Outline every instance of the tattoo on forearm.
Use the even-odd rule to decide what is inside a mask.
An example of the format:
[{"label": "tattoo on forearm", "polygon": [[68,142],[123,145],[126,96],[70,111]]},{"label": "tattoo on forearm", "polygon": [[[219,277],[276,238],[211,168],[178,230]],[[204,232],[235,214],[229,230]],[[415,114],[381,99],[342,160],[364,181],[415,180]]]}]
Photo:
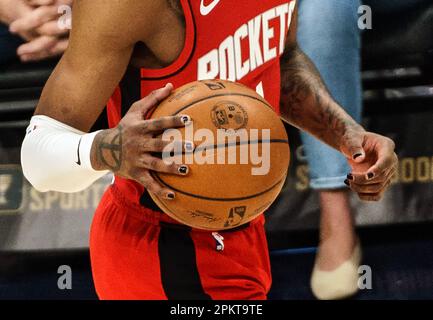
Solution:
[{"label": "tattoo on forearm", "polygon": [[318,72],[311,60],[298,48],[286,52],[281,61],[281,110],[283,118],[290,123],[297,127],[307,131],[331,145],[337,146],[338,142],[337,139],[342,139],[348,130],[361,128],[356,123],[332,98]]},{"label": "tattoo on forearm", "polygon": [[122,130],[122,126],[119,125],[115,130],[113,134],[102,135],[97,143],[97,160],[99,164],[101,164],[114,173],[120,170],[122,163],[122,137],[123,133]]}]

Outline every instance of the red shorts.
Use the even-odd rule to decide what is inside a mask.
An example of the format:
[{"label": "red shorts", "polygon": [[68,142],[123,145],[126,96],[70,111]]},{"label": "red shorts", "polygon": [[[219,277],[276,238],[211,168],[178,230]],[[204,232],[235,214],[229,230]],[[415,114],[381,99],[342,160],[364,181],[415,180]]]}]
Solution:
[{"label": "red shorts", "polygon": [[223,300],[266,299],[271,283],[271,275],[269,257],[264,225],[263,215],[247,225],[234,230],[218,233],[223,237],[224,250],[218,250],[218,242],[212,232],[193,229],[176,223],[166,215],[146,208],[126,200],[114,184],[105,193],[93,219],[90,238],[90,247],[93,276],[96,290],[100,299],[213,299]]}]

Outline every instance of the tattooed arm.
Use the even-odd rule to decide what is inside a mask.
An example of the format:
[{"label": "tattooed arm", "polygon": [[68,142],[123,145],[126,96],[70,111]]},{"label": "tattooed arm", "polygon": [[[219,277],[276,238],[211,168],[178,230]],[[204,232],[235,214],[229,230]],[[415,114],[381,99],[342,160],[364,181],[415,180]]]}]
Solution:
[{"label": "tattooed arm", "polygon": [[[60,190],[64,192],[75,192],[89,185],[108,170],[119,176],[134,180],[162,198],[173,199],[174,192],[156,182],[150,174],[150,170],[186,176],[189,167],[177,164],[167,164],[159,158],[152,156],[152,152],[162,152],[170,144],[157,137],[159,130],[183,126],[191,120],[181,115],[146,121],[145,115],[148,110],[154,107],[171,93],[173,86],[169,84],[132,105],[117,127],[87,134],[98,117],[124,74],[131,59],[135,45],[139,42],[154,44],[156,36],[166,35],[167,48],[159,48],[163,53],[174,46],[171,36],[178,39],[176,23],[180,24],[173,9],[168,2],[159,0],[139,1],[132,0],[112,1],[109,6],[105,0],[74,0],[73,25],[70,38],[70,45],[45,85],[22,149],[25,156],[23,162],[29,181],[43,191]],[[49,163],[49,172],[35,177],[34,173]],[[67,181],[67,185],[59,186],[58,182]],[[77,187],[80,180],[86,180]],[[39,156],[35,162],[35,153]]]},{"label": "tattooed arm", "polygon": [[296,42],[297,22],[297,10],[296,8],[287,40],[285,51],[281,58],[281,115],[283,120],[300,129],[308,132],[327,144],[341,152],[346,156],[352,168],[352,172],[348,176],[347,184],[365,200],[376,201],[380,199],[390,183],[397,166],[397,157],[394,152],[394,142],[388,138],[366,131],[350,117],[332,97],[326,87],[318,71],[312,62],[299,47]]},{"label": "tattooed arm", "polygon": [[342,140],[350,138],[350,133],[364,131],[364,129],[351,118],[335,101],[329,93],[319,73],[314,65],[298,46],[286,50],[282,58],[281,65],[281,110],[283,119],[292,125],[310,133],[319,139],[338,150],[342,144]]},{"label": "tattooed arm", "polygon": [[116,128],[101,131],[96,136],[90,152],[92,167],[97,170],[108,170],[119,176],[135,180],[144,185],[147,189],[168,199],[174,199],[174,192],[159,185],[152,177],[149,170],[181,175],[185,175],[189,172],[187,166],[173,163],[169,165],[159,158],[155,157],[150,153],[168,151],[169,146],[174,150],[182,149],[186,151],[192,151],[192,143],[177,142],[176,146],[169,142],[154,137],[164,130],[187,125],[191,120],[189,116],[184,115],[172,116],[151,120],[143,120],[144,115],[170,94],[173,88],[170,83],[145,98],[133,104]]}]

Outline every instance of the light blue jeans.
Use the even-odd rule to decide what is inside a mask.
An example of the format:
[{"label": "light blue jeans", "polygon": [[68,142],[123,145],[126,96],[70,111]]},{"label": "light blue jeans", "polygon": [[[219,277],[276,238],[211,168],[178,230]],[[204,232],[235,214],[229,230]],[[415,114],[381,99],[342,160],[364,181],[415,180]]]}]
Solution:
[{"label": "light blue jeans", "polygon": [[[298,43],[303,50],[314,62],[334,99],[357,121],[361,121],[362,104],[361,91],[360,57],[360,30],[358,26],[358,9],[361,4],[359,0],[300,0],[298,24]],[[345,187],[344,181],[350,170],[346,158],[339,152],[319,141],[307,133],[301,132],[301,135],[310,169],[310,184],[313,189],[339,189]]]},{"label": "light blue jeans", "polygon": [[[313,60],[333,97],[357,122],[361,121],[362,105],[362,97],[360,67],[360,31],[358,27],[358,9],[361,4],[361,0],[300,0],[298,30],[298,42],[306,54]],[[345,187],[344,181],[350,169],[345,158],[338,152],[317,140],[308,134],[302,132],[301,135],[310,169],[311,187],[315,189],[337,189]],[[398,14],[412,8],[427,6],[433,0],[364,0],[363,4],[370,5],[374,14]]]}]

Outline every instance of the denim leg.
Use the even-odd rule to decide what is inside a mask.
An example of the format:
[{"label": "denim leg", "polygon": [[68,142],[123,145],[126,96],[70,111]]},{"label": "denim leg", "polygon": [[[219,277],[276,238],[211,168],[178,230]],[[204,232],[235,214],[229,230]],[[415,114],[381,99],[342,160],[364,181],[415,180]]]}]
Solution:
[{"label": "denim leg", "polygon": [[16,57],[16,50],[21,43],[23,43],[21,39],[9,33],[8,28],[8,27],[2,24],[0,24],[0,65],[4,64],[8,62]]},{"label": "denim leg", "polygon": [[[334,98],[356,121],[360,121],[362,109],[360,63],[360,31],[358,27],[358,16],[357,12],[361,2],[357,0],[344,1],[340,0],[301,0],[299,9],[298,38],[299,45],[315,64],[322,76],[326,85]],[[346,176],[350,171],[346,158],[340,153],[329,147],[308,134],[302,132],[301,135],[310,168],[311,187],[315,189],[336,189],[344,187],[344,181]]]}]

